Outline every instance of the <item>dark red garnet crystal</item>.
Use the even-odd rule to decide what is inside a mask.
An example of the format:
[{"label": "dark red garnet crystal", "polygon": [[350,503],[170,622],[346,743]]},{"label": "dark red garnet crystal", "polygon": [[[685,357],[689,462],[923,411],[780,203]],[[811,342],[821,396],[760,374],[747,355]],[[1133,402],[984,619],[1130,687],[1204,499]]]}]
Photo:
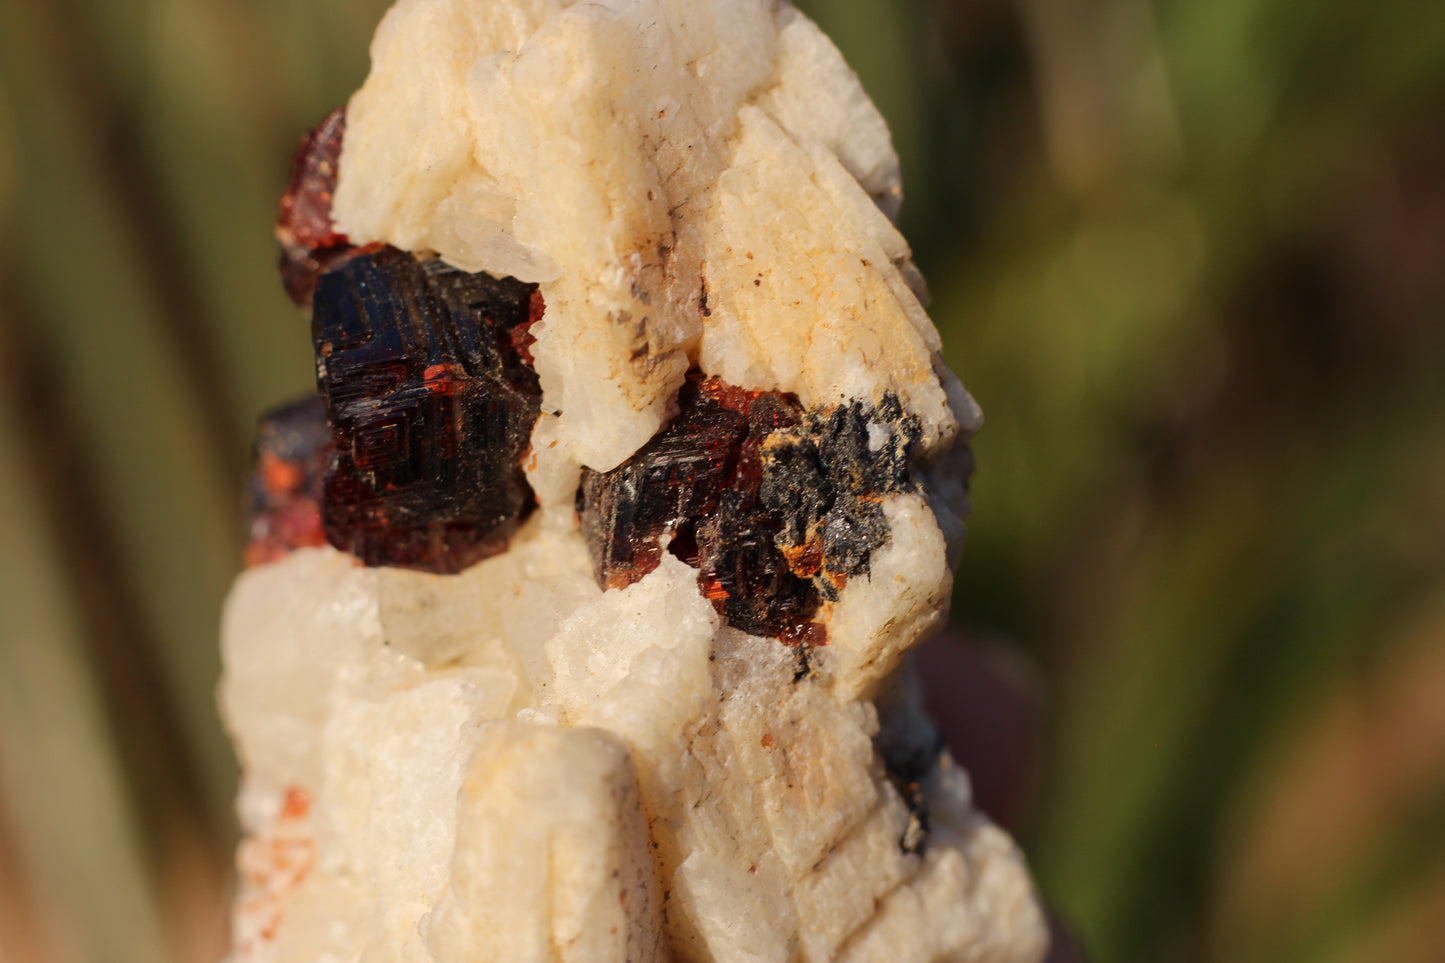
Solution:
[{"label": "dark red garnet crystal", "polygon": [[535,285],[457,270],[436,259],[419,258],[390,247],[357,250],[321,275],[314,294],[312,323],[319,383],[331,427],[333,449],[323,484],[323,518],[326,540],[371,565],[390,565],[451,574],[504,549],[511,534],[536,505],[520,464],[541,406],[537,376],[518,351],[541,304]]},{"label": "dark red garnet crystal", "polygon": [[908,458],[918,435],[918,423],[891,396],[870,409],[857,404],[807,413],[790,395],[743,390],[694,371],[679,393],[679,415],[630,459],[607,473],[586,471],[578,499],[581,523],[601,584],[608,589],[629,585],[657,567],[664,548],[698,569],[701,589],[731,625],[749,633],[775,637],[791,644],[823,644],[827,632],[815,618],[824,602],[833,600],[848,576],[867,572],[872,551],[889,539],[880,497],[909,487]]},{"label": "dark red garnet crystal", "polygon": [[352,250],[347,237],[336,230],[332,217],[332,202],[337,183],[340,156],[345,127],[345,107],[332,112],[303,138],[294,157],[288,186],[280,201],[275,233],[281,248],[280,270],[284,287],[298,306],[308,306],[318,277],[327,268]]},{"label": "dark red garnet crystal", "polygon": [[326,544],[321,521],[322,478],[330,457],[331,439],[324,406],[320,398],[311,398],[270,411],[260,421],[255,448],[254,468],[248,487],[249,529],[245,557],[247,567],[274,561],[296,548]]},{"label": "dark red garnet crystal", "polygon": [[544,310],[536,285],[460,271],[433,257],[416,256],[379,244],[357,248],[337,229],[331,216],[346,120],[341,108],[302,138],[276,223],[283,283],[297,305],[310,306],[321,398],[274,412],[263,420],[251,490],[252,518],[247,562],[260,563],[301,545],[328,542],[370,565],[391,565],[452,574],[505,548],[510,536],[536,505],[521,465],[540,407],[540,386],[530,363],[531,327]]}]

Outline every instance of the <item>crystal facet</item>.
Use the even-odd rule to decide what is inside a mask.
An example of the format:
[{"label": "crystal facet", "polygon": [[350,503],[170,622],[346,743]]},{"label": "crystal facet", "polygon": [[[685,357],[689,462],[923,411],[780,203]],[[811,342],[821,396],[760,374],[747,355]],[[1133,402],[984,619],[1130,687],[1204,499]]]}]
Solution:
[{"label": "crystal facet", "polygon": [[344,108],[338,108],[304,136],[294,158],[288,186],[280,201],[275,233],[281,247],[280,268],[283,284],[294,302],[300,306],[309,305],[318,276],[352,249],[345,235],[337,231],[332,218],[332,200],[336,186],[346,117]]},{"label": "crystal facet", "polygon": [[823,602],[834,601],[849,576],[867,573],[871,551],[886,544],[889,534],[880,501],[883,495],[913,490],[907,461],[918,436],[917,419],[904,413],[896,398],[887,395],[877,407],[852,404],[808,413],[789,395],[741,389],[694,371],[678,395],[679,415],[632,457],[611,472],[585,472],[578,500],[583,532],[592,553],[599,583],[610,589],[632,584],[656,568],[664,548],[698,570],[702,592],[733,627],[792,643],[822,644],[827,630],[815,619]]},{"label": "crystal facet", "polygon": [[534,318],[535,285],[455,270],[437,259],[420,259],[390,247],[359,252],[322,275],[314,296],[313,334],[318,360],[318,384],[326,401],[335,447],[325,478],[323,516],[327,541],[372,565],[389,565],[452,573],[504,549],[518,522],[532,511],[535,501],[520,464],[540,409],[540,387],[517,347]]}]

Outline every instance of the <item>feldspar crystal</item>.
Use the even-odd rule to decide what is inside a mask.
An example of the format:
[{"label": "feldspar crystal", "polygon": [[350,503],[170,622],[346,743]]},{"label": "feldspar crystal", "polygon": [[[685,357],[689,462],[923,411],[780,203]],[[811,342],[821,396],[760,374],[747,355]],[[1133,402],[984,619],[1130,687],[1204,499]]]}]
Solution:
[{"label": "feldspar crystal", "polygon": [[893,223],[902,196],[888,130],[835,49],[809,20],[778,0],[400,0],[378,28],[366,85],[302,143],[278,223],[285,286],[311,313],[321,399],[271,415],[258,440],[251,549],[224,616],[222,706],[243,763],[241,876],[232,958],[236,963],[628,961],[1038,961],[1046,945],[1041,916],[1017,848],[972,807],[968,782],[923,714],[906,651],[942,622],[966,512],[967,442],[980,414],[941,360],[921,280]]}]

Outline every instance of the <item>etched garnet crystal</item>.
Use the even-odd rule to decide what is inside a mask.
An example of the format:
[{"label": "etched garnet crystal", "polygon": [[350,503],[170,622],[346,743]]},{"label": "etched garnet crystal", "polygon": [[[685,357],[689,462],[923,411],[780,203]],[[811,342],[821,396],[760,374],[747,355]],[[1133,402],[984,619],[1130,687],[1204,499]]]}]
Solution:
[{"label": "etched garnet crystal", "polygon": [[827,631],[815,619],[823,602],[835,601],[848,576],[867,573],[872,551],[885,545],[890,534],[879,503],[883,495],[910,489],[909,458],[918,433],[917,420],[905,415],[896,398],[887,395],[877,407],[854,404],[806,413],[794,397],[776,392],[746,390],[693,371],[678,395],[679,413],[668,426],[620,466],[606,473],[586,471],[578,500],[582,529],[592,554],[598,580],[606,589],[629,585],[656,569],[664,549],[698,569],[702,592],[733,627],[793,644],[823,644]]},{"label": "etched garnet crystal", "polygon": [[315,291],[312,323],[319,387],[326,403],[334,447],[323,485],[323,519],[327,541],[371,565],[390,565],[451,574],[504,549],[517,524],[534,509],[535,500],[520,463],[541,407],[539,381],[517,347],[534,314],[535,285],[462,272],[434,258],[420,258],[386,246],[358,252],[322,275]]},{"label": "etched garnet crystal", "polygon": [[249,524],[245,557],[247,567],[274,561],[296,548],[326,544],[321,521],[322,478],[330,457],[331,437],[322,400],[313,397],[271,410],[260,419],[254,451],[254,466],[247,488]]},{"label": "etched garnet crystal", "polygon": [[319,275],[352,249],[347,237],[336,229],[332,216],[332,203],[337,181],[346,115],[344,107],[335,110],[304,136],[294,157],[288,186],[279,203],[275,234],[281,248],[280,269],[283,285],[297,306],[308,306]]}]

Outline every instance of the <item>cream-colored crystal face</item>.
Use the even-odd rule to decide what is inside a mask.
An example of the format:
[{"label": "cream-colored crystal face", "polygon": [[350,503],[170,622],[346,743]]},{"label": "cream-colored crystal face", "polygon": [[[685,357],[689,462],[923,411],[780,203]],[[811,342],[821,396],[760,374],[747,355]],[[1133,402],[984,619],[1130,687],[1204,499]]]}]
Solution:
[{"label": "cream-colored crystal face", "polygon": [[897,161],[884,122],[831,42],[793,7],[764,0],[646,0],[581,4],[404,0],[386,17],[373,44],[373,72],[349,106],[348,132],[335,205],[337,224],[357,243],[385,241],[405,250],[433,250],[458,267],[539,282],[548,307],[533,349],[547,410],[558,414],[559,455],[601,471],[618,465],[659,429],[687,370],[695,365],[740,387],[794,392],[806,407],[897,394],[923,424],[925,457],[978,425],[978,411],[960,390],[950,395],[936,332],[922,306],[927,294],[893,221],[902,197]]},{"label": "cream-colored crystal face", "polygon": [[[352,242],[434,252],[455,267],[538,282],[547,306],[531,347],[544,398],[525,468],[540,505],[505,552],[452,577],[361,566],[333,549],[305,549],[242,575],[227,605],[221,702],[243,764],[243,892],[236,914],[236,961],[828,961],[1034,961],[1046,940],[1027,874],[1012,843],[972,808],[968,786],[921,712],[905,653],[944,619],[965,513],[966,441],[981,415],[941,360],[922,281],[893,222],[903,195],[887,127],[830,41],[790,5],[769,0],[400,0],[377,30],[371,75],[350,103],[333,216]],[[698,572],[670,554],[627,587],[600,588],[575,509],[584,473],[615,470],[669,425],[690,370],[743,389],[786,393],[811,412],[893,405],[914,432],[906,483],[877,497],[886,536],[820,614],[828,644],[790,647],[730,626],[700,586]],[[869,422],[869,446],[887,445],[889,425]]]}]

